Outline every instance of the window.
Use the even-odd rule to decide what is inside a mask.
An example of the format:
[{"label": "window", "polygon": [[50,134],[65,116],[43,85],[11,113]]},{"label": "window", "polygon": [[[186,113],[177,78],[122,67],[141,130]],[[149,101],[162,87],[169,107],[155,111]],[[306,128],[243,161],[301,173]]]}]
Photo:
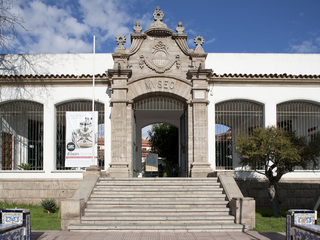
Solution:
[{"label": "window", "polygon": [[[92,101],[82,100],[74,101],[61,104],[56,106],[56,132],[57,130],[56,139],[56,170],[69,170],[72,168],[65,168],[65,143],[66,131],[66,111],[92,111]],[[98,111],[98,164],[101,170],[104,168],[104,149],[105,151],[104,144],[104,104],[95,102],[95,111]]]},{"label": "window", "polygon": [[215,131],[216,153],[216,169],[232,169],[238,166],[238,163],[236,162],[235,145],[234,143],[236,134],[244,132],[248,134],[256,127],[260,127],[263,126],[263,105],[253,102],[242,100],[232,100],[216,104],[215,111]]},{"label": "window", "polygon": [[[320,130],[320,104],[313,103],[304,101],[291,101],[283,103],[277,105],[277,126],[296,133],[300,136],[305,136],[310,141]],[[319,169],[319,163],[317,167]]]},{"label": "window", "polygon": [[0,114],[1,120],[0,125],[1,139],[0,137],[1,145],[1,157],[0,170],[43,170],[43,105],[35,102],[27,101],[14,101],[12,102],[4,103],[0,105]]}]

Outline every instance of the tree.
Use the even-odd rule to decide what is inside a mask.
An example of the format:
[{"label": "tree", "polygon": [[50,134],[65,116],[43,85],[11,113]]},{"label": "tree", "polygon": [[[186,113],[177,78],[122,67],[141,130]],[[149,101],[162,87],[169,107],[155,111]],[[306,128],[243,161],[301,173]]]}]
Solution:
[{"label": "tree", "polygon": [[0,0],[0,45],[1,51],[8,50],[10,46],[16,37],[16,26],[18,25],[24,28],[23,25],[23,21],[21,17],[16,14],[12,11],[13,5],[13,1],[15,0]]},{"label": "tree", "polygon": [[153,152],[158,154],[162,158],[163,158],[166,165],[165,171],[167,174],[167,176],[176,176],[178,172],[178,165],[179,167],[178,161],[179,157],[178,140],[178,128],[172,125],[163,123],[153,124],[151,129],[148,133],[148,138],[151,143]]},{"label": "tree", "polygon": [[254,128],[253,133],[248,136],[244,134],[237,136],[236,143],[236,150],[241,160],[241,164],[244,166],[249,166],[255,171],[264,175],[269,181],[268,193],[273,207],[273,215],[276,217],[280,217],[280,208],[277,185],[283,175],[294,170],[294,166],[300,166],[304,168],[311,164],[316,164],[320,149],[319,142],[320,138],[318,133],[309,143],[305,137],[300,137],[296,134],[285,130],[281,128],[269,127],[267,128]]}]

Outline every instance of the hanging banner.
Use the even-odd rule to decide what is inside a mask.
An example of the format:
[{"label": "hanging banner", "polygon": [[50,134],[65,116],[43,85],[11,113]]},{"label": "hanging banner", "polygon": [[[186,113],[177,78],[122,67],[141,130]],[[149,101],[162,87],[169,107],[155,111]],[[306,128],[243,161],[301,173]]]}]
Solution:
[{"label": "hanging banner", "polygon": [[[98,112],[94,112],[94,118],[92,112],[66,112],[66,146],[65,163],[65,167],[89,167],[92,163],[92,156],[93,154],[96,161],[98,157],[97,154],[97,143],[98,121]],[[95,130],[94,139],[92,134],[93,130],[93,118],[95,121]],[[92,145],[93,139],[94,141],[94,150],[92,149]]]}]

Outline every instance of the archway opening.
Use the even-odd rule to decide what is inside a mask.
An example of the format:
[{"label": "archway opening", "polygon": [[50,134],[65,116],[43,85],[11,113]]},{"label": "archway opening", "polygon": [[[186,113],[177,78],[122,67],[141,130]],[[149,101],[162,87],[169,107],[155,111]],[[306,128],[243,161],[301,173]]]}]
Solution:
[{"label": "archway opening", "polygon": [[[187,144],[187,116],[186,103],[178,99],[166,96],[157,96],[145,97],[136,101],[135,102],[133,108],[134,119],[133,124],[133,152],[132,171],[134,177],[154,177],[158,176],[177,177],[179,176],[184,177],[188,177]],[[168,126],[172,126],[172,129],[176,128],[176,134],[178,136],[174,139],[164,140],[165,144],[176,145],[177,157],[174,157],[172,161],[176,163],[176,168],[173,163],[170,170],[163,168],[169,165],[163,157],[158,154],[157,159],[158,164],[157,165],[154,173],[148,173],[146,170],[146,161],[147,156],[143,150],[149,143],[148,147],[151,151],[150,138],[148,142],[146,130],[152,131],[152,126],[160,126],[158,125]],[[157,152],[152,152],[152,151],[147,154],[157,154]]]},{"label": "archway opening", "polygon": [[[148,133],[147,141],[142,140],[142,163],[144,171],[144,176],[149,177],[178,177],[180,172],[179,163],[179,128],[173,125],[164,123],[151,124],[151,128]],[[152,159],[155,155],[157,159],[155,163],[156,166],[152,166]],[[144,152],[144,147],[146,146],[146,142],[149,146],[149,152]]]}]

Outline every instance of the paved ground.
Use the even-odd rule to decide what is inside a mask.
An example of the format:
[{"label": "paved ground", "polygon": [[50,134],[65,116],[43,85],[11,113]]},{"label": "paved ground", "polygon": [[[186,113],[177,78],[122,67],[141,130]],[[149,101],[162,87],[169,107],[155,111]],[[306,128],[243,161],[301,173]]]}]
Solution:
[{"label": "paved ground", "polygon": [[32,231],[31,240],[62,240],[66,239],[71,240],[94,240],[98,239],[105,240],[285,240],[285,233],[260,233],[252,231],[246,232],[247,233],[231,232],[227,233],[223,232],[195,232],[155,233],[149,232],[135,233],[125,232],[121,233],[117,232],[79,232],[57,231]]}]

